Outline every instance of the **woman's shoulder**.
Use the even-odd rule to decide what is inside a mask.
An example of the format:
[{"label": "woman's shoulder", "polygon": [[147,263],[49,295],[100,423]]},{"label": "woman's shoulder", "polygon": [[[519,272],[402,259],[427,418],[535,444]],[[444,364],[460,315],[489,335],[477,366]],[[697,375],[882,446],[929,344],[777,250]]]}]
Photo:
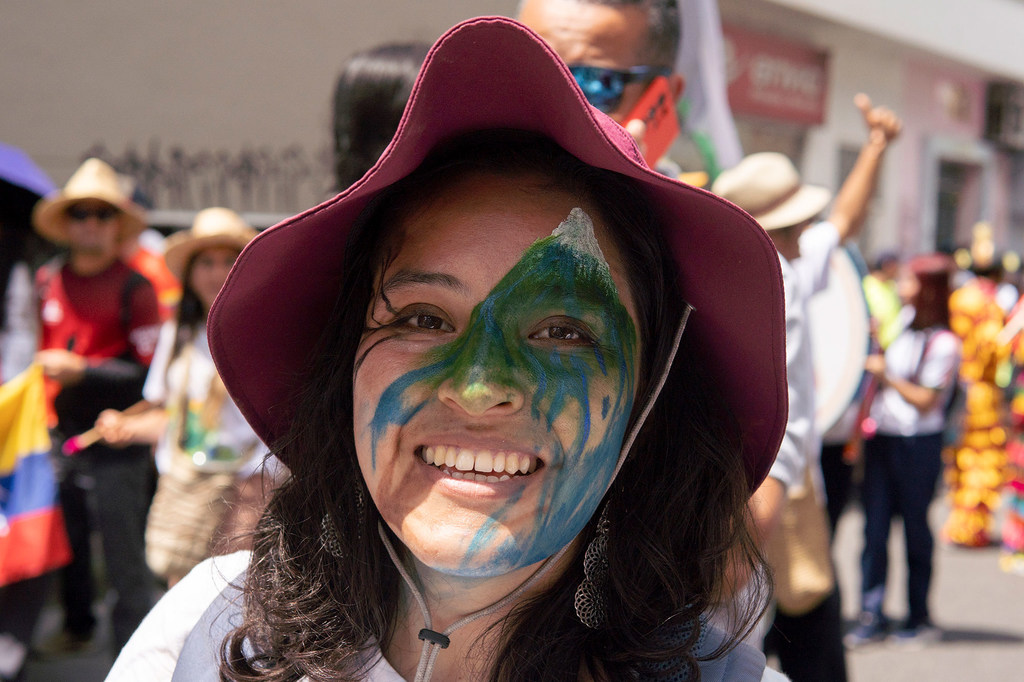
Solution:
[{"label": "woman's shoulder", "polygon": [[209,608],[230,587],[240,595],[242,582],[251,552],[240,551],[232,554],[210,558],[200,563],[184,578],[164,595],[145,618],[122,650],[107,677],[107,682],[138,680],[170,680],[187,637]]}]

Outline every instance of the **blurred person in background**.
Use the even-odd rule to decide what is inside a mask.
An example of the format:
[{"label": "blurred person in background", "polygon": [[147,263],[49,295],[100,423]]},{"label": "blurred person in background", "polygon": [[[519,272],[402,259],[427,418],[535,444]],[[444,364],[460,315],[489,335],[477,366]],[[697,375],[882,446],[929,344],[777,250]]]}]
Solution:
[{"label": "blurred person in background", "polygon": [[[89,430],[103,408],[124,409],[138,402],[159,333],[159,315],[156,295],[150,282],[120,261],[121,245],[146,227],[143,213],[122,191],[115,171],[100,159],[87,159],[62,189],[42,199],[34,208],[33,223],[39,234],[68,249],[67,256],[46,264],[37,272],[36,283],[40,298],[40,348],[35,357],[48,381],[56,423],[53,433],[55,452],[59,452],[67,439]],[[91,537],[95,530],[101,537],[106,579],[116,596],[111,613],[114,651],[119,650],[152,605],[154,580],[145,563],[144,530],[154,474],[150,449],[142,445],[119,449],[97,442],[70,457],[57,456],[60,499],[74,556],[71,564],[61,570],[64,628],[39,648],[44,654],[81,650],[91,643],[96,623]]]},{"label": "blurred person in background", "polygon": [[374,165],[394,135],[419,70],[429,48],[429,44],[412,42],[384,44],[352,55],[347,61],[336,82],[333,97],[333,123],[335,186],[336,192],[349,187]]},{"label": "blurred person in background", "polygon": [[908,608],[905,623],[892,637],[898,643],[924,643],[938,640],[940,634],[931,621],[928,603],[935,541],[928,520],[928,508],[934,496],[942,465],[943,434],[946,424],[946,408],[955,390],[960,359],[960,341],[949,329],[950,281],[955,265],[948,255],[932,254],[912,258],[901,271],[899,292],[912,317],[907,327],[880,353],[869,356],[866,367],[880,387],[869,409],[876,428],[875,434],[864,442],[864,471],[861,498],[864,514],[864,546],[861,563],[861,599],[858,626],[845,637],[846,645],[855,647],[886,638],[889,622],[883,611],[889,567],[888,542],[893,516],[902,517],[905,540]]},{"label": "blurred person in background", "polygon": [[[673,109],[683,93],[685,81],[682,75],[675,71],[681,36],[678,3],[674,0],[521,0],[518,9],[518,20],[539,34],[566,63],[590,103],[627,129],[644,153],[645,121],[629,116],[654,79],[660,75],[666,78]],[[677,177],[680,169],[666,159],[660,159],[654,167],[668,176]]]},{"label": "blurred person in background", "polygon": [[262,467],[266,450],[228,395],[211,358],[206,332],[208,312],[238,254],[257,233],[238,214],[226,208],[211,208],[198,212],[191,228],[168,237],[165,256],[167,268],[185,284],[175,319],[164,324],[143,391],[146,407],[127,413],[107,409],[97,419],[96,430],[106,443],[117,448],[140,443],[157,444],[156,461],[160,475],[146,530],[147,557],[150,568],[171,586],[210,553],[224,553],[247,547],[267,493],[276,480],[276,466],[265,472]]},{"label": "blurred person in background", "polygon": [[897,283],[900,270],[900,255],[893,251],[885,251],[877,256],[870,271],[862,280],[862,285],[872,319],[877,341],[883,351],[899,333],[905,325],[905,321],[901,322],[899,315],[903,307],[897,288]]},{"label": "blurred person in background", "polygon": [[[815,423],[815,396],[808,302],[813,295],[826,287],[831,254],[842,242],[859,234],[876,188],[885,151],[902,129],[902,120],[887,107],[873,106],[868,95],[858,94],[854,103],[861,112],[868,133],[856,162],[836,196],[827,221],[818,219],[833,197],[829,189],[803,183],[793,162],[780,153],[765,152],[748,155],[736,166],[720,173],[711,190],[749,212],[761,225],[775,244],[782,266],[786,295],[786,350],[790,408],[784,441],[770,473],[751,498],[751,510],[761,540],[768,545],[781,539],[773,539],[789,495],[813,495],[825,515],[824,482],[820,464],[821,436]],[[781,670],[796,682],[846,679],[845,655],[842,644],[839,589],[836,585],[811,608],[798,613],[776,609],[773,623],[765,634],[765,648],[778,652]],[[827,539],[818,550],[825,565],[831,562]]]}]

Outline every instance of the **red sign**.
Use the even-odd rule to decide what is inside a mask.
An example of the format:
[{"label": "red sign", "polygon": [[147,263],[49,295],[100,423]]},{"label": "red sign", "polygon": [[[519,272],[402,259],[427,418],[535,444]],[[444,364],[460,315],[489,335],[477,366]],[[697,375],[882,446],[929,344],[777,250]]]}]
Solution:
[{"label": "red sign", "polygon": [[806,46],[728,26],[723,26],[728,79],[728,95],[730,106],[734,113],[741,113],[807,124],[821,124],[824,120],[827,85],[827,53]]}]

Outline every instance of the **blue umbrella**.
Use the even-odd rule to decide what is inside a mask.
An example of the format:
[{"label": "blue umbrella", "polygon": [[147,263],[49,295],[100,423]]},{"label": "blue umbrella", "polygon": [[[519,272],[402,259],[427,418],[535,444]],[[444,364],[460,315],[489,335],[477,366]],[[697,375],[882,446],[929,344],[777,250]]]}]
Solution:
[{"label": "blue umbrella", "polygon": [[56,189],[55,185],[46,174],[32,160],[27,154],[17,147],[0,143],[0,221],[13,228],[18,227],[26,228],[30,225],[32,208],[38,200]]},{"label": "blue umbrella", "polygon": [[25,152],[18,148],[4,143],[0,143],[0,180],[4,181],[33,193],[38,197],[42,197],[56,189],[55,185],[45,172],[40,169]]}]

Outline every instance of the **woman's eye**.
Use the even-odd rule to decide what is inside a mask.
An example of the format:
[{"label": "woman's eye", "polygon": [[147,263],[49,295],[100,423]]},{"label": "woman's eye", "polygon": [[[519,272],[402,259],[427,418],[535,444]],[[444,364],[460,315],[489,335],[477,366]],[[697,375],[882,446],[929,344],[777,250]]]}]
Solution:
[{"label": "woman's eye", "polygon": [[578,327],[561,324],[550,324],[529,335],[534,339],[544,339],[585,344],[594,343],[590,335]]},{"label": "woman's eye", "polygon": [[406,318],[406,325],[420,329],[438,331],[454,331],[454,328],[440,316],[423,313],[412,315]]}]

